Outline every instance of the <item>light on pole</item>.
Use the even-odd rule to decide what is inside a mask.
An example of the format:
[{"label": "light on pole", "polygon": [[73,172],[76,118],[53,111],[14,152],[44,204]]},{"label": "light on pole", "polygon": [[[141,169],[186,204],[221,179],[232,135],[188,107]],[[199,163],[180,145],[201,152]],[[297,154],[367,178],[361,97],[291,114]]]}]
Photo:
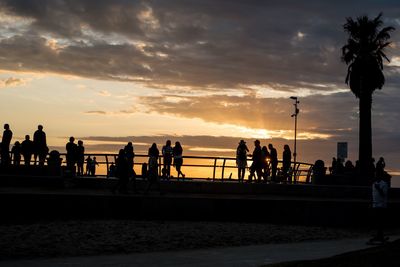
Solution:
[{"label": "light on pole", "polygon": [[291,96],[290,99],[294,100],[294,102],[295,112],[290,116],[295,118],[294,138],[294,144],[293,163],[293,172],[294,176],[293,179],[295,183],[296,175],[296,168],[297,144],[297,117],[299,113],[299,111],[298,104],[301,102],[299,102],[297,97],[293,96]]}]

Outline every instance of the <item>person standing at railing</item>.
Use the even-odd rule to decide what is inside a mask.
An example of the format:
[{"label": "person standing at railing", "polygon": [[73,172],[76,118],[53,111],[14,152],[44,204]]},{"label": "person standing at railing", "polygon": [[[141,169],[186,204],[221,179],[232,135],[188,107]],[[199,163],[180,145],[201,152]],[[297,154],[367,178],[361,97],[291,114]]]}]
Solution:
[{"label": "person standing at railing", "polygon": [[125,154],[128,165],[129,171],[129,176],[131,177],[135,177],[134,166],[134,158],[135,156],[133,144],[132,142],[128,142],[124,149]]},{"label": "person standing at railing", "polygon": [[177,141],[173,149],[174,165],[177,171],[177,178],[179,181],[179,177],[181,174],[183,181],[185,178],[185,174],[182,173],[181,168],[183,164],[183,149],[180,143],[180,142]]},{"label": "person standing at railing", "polygon": [[37,159],[38,158],[39,162],[39,166],[44,166],[44,164],[49,148],[48,150],[46,139],[46,135],[44,131],[43,132],[43,127],[42,125],[38,125],[38,130],[36,130],[33,137],[34,149],[34,165],[36,165]]},{"label": "person standing at railing", "polygon": [[66,145],[66,150],[67,152],[66,157],[67,165],[67,169],[71,171],[72,174],[76,173],[75,172],[75,166],[77,154],[77,145],[74,143],[75,139],[75,138],[71,136],[69,139],[69,141]]},{"label": "person standing at railing", "polygon": [[238,181],[243,183],[244,179],[247,166],[247,154],[249,151],[245,141],[244,140],[240,140],[239,144],[236,151],[236,163],[238,170]]},{"label": "person standing at railing", "polygon": [[286,144],[285,144],[282,158],[283,162],[282,163],[282,171],[285,183],[286,182],[292,183],[292,176],[290,172],[291,160],[291,152],[290,147]]},{"label": "person standing at railing", "polygon": [[270,169],[269,165],[270,159],[270,154],[267,147],[265,146],[263,146],[261,150],[262,150],[262,154],[263,172],[263,176],[264,182],[267,182],[267,178],[269,177],[270,173]]},{"label": "person standing at railing", "polygon": [[92,175],[91,170],[92,172],[91,168],[92,170],[92,161],[93,161],[90,155],[88,155],[88,156],[85,161],[86,161],[86,175],[90,176]]},{"label": "person standing at railing", "polygon": [[158,165],[159,151],[157,147],[156,143],[153,143],[148,152],[149,159],[148,164],[148,172],[147,176],[148,180],[148,185],[145,192],[146,193],[148,192],[153,184],[157,184],[160,191],[161,192],[160,184],[159,180],[158,171]]},{"label": "person standing at railing", "polygon": [[165,145],[162,147],[163,163],[164,167],[163,168],[163,178],[169,180],[170,176],[170,170],[172,162],[173,154],[173,149],[171,145],[171,141],[169,140],[167,140]]},{"label": "person standing at railing", "polygon": [[9,149],[13,133],[12,132],[10,129],[9,124],[4,124],[4,130],[2,138],[1,147],[1,165],[7,167],[5,166],[9,166],[11,162],[10,157],[10,149]]},{"label": "person standing at railing", "polygon": [[99,166],[99,162],[98,164],[96,156],[94,156],[91,162],[91,175],[94,176],[96,175],[96,166]]},{"label": "person standing at railing", "polygon": [[128,193],[129,173],[130,169],[128,168],[130,167],[127,159],[125,150],[120,148],[118,156],[116,160],[116,176],[118,179],[118,181],[116,185],[112,190],[113,193],[115,193],[117,189],[120,194],[126,194]]},{"label": "person standing at railing", "polygon": [[271,181],[274,182],[278,182],[276,176],[278,161],[277,155],[277,151],[273,146],[272,144],[269,144],[268,147],[270,151],[271,165]]},{"label": "person standing at railing", "polygon": [[84,155],[85,149],[83,145],[83,141],[81,140],[78,141],[77,152],[77,175],[82,176],[84,173],[83,167],[84,165]]},{"label": "person standing at railing", "polygon": [[12,158],[14,167],[15,166],[20,166],[21,154],[21,146],[19,141],[16,141],[14,145],[11,150]]},{"label": "person standing at railing", "polygon": [[26,134],[25,139],[21,144],[21,152],[24,158],[24,162],[25,166],[29,166],[30,164],[31,158],[34,151],[34,145],[32,141],[30,140],[30,136]]}]

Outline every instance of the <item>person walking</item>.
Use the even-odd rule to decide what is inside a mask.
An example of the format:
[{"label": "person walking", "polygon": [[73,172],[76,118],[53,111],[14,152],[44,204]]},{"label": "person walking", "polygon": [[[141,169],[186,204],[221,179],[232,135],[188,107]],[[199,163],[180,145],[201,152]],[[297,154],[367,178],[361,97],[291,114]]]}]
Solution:
[{"label": "person walking", "polygon": [[255,140],[254,143],[255,147],[252,154],[252,164],[250,168],[250,174],[247,181],[252,182],[252,177],[256,178],[255,175],[256,173],[257,175],[257,182],[260,182],[262,177],[263,162],[262,161],[263,157],[262,156],[262,152],[260,142],[259,140]]},{"label": "person walking", "polygon": [[183,149],[180,143],[180,142],[177,141],[173,149],[174,165],[178,174],[177,173],[177,177],[178,181],[179,179],[180,174],[183,180],[185,179],[185,174],[182,173],[181,168],[183,164]]},{"label": "person walking", "polygon": [[244,179],[247,166],[247,154],[249,151],[245,141],[244,140],[240,140],[239,144],[236,151],[236,163],[238,170],[238,181],[243,183]]},{"label": "person walking", "polygon": [[384,226],[386,222],[387,204],[388,194],[389,188],[388,181],[381,176],[377,176],[374,181],[372,185],[372,206],[373,222],[376,232],[376,234],[367,242],[370,244],[383,243],[388,240],[384,235]]}]

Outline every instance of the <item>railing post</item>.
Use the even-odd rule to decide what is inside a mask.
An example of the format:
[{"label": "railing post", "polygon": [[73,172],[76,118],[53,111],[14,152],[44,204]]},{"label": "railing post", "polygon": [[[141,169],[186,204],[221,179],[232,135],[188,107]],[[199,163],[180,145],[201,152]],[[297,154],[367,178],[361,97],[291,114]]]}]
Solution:
[{"label": "railing post", "polygon": [[226,160],[225,157],[223,161],[222,172],[221,179],[223,182],[224,178],[224,172]]},{"label": "railing post", "polygon": [[162,167],[161,162],[161,155],[158,159],[159,162],[158,167],[158,175],[161,176],[162,174],[162,170],[161,172],[162,168],[161,170]]},{"label": "railing post", "polygon": [[106,163],[106,169],[107,167],[106,172],[106,177],[109,178],[109,167],[108,156],[106,153],[105,157]]},{"label": "railing post", "polygon": [[213,181],[215,181],[216,168],[217,158],[214,159],[213,174]]}]

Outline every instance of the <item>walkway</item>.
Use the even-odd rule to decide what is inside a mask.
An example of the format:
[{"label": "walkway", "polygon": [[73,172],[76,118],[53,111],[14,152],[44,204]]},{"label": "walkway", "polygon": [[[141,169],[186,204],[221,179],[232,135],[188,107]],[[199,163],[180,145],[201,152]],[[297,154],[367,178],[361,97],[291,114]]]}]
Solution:
[{"label": "walkway", "polygon": [[[225,266],[229,267],[238,266],[258,266],[280,262],[288,261],[316,259],[328,257],[348,252],[368,248],[365,244],[366,238],[362,239],[353,239],[326,241],[319,241],[298,243],[261,245],[251,246],[195,250],[175,251],[114,255],[92,256],[60,258],[28,260],[6,261],[0,262],[0,266],[23,267],[27,266],[34,267],[52,267],[56,266],[71,267],[83,266],[87,267],[96,266],[140,266],[153,267],[157,266],[174,267],[188,267]],[[400,237],[392,237],[391,240],[393,240]]]}]

